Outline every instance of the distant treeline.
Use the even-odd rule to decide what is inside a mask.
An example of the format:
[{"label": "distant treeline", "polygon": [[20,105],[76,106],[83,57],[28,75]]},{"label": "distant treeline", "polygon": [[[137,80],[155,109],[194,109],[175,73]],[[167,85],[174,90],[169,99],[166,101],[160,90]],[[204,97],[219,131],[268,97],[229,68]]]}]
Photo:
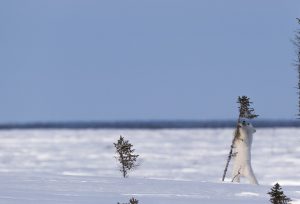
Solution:
[{"label": "distant treeline", "polygon": [[[237,121],[229,120],[218,121],[211,120],[209,121],[134,121],[100,122],[64,122],[30,123],[20,123],[0,124],[0,129],[4,130],[11,129],[169,129],[200,128],[234,128]],[[257,120],[253,122],[254,126],[258,128],[286,127],[300,127],[300,121],[296,120]]]}]

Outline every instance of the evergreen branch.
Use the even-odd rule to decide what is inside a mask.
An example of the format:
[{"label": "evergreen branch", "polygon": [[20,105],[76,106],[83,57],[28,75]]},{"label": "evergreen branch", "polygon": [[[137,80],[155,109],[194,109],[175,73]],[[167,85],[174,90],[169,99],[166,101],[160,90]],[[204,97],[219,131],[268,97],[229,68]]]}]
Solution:
[{"label": "evergreen branch", "polygon": [[237,173],[233,178],[231,182],[234,182],[235,178],[239,176],[241,173],[240,174],[241,166],[238,171],[238,175]]}]

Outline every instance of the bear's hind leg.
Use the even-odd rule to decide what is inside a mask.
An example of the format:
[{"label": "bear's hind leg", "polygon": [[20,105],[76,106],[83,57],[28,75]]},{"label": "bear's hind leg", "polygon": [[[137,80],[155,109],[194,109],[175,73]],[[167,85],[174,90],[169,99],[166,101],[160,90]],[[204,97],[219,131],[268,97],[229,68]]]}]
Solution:
[{"label": "bear's hind leg", "polygon": [[247,165],[245,173],[245,178],[246,176],[251,184],[259,185],[257,180],[255,176],[252,168],[251,165]]}]

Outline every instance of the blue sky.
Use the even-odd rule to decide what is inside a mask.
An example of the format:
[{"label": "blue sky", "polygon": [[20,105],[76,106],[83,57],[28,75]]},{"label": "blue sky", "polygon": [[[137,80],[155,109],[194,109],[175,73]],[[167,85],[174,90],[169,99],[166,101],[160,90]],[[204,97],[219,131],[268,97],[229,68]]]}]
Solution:
[{"label": "blue sky", "polygon": [[18,0],[0,1],[0,72],[0,89],[1,95],[0,122],[65,121],[120,120],[140,120],[186,119],[190,120],[221,119],[234,119],[237,115],[236,98],[240,95],[247,95],[252,99],[255,108],[261,119],[295,119],[297,112],[297,74],[292,62],[296,58],[292,41],[296,29],[300,28],[295,18],[300,16],[300,0],[256,0],[250,1],[230,0],[226,1],[216,0],[111,0],[107,1],[95,0]]}]

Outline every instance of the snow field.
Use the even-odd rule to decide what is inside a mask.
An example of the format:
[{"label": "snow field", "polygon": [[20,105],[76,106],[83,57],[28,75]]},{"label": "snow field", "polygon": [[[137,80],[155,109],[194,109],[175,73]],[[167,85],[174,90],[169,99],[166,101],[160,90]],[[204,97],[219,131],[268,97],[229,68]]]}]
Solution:
[{"label": "snow field", "polygon": [[[257,186],[245,184],[232,184],[229,177],[226,183],[220,182],[233,134],[233,129],[191,129],[169,130],[129,130],[125,129],[107,130],[22,130],[0,131],[0,204],[21,204],[46,203],[61,204],[65,203],[86,204],[127,202],[133,196],[137,198],[141,204],[160,203],[181,203],[268,203],[268,195],[266,194],[275,182],[280,182],[286,194],[293,199],[295,204],[300,200],[300,179],[300,129],[292,128],[276,128],[272,129],[258,129],[254,136],[252,152],[252,165],[257,178],[261,185]],[[121,135],[131,142],[139,155],[139,168],[129,173],[129,178],[123,179],[121,174],[118,170],[113,144]],[[228,172],[228,177],[232,173]]]}]

